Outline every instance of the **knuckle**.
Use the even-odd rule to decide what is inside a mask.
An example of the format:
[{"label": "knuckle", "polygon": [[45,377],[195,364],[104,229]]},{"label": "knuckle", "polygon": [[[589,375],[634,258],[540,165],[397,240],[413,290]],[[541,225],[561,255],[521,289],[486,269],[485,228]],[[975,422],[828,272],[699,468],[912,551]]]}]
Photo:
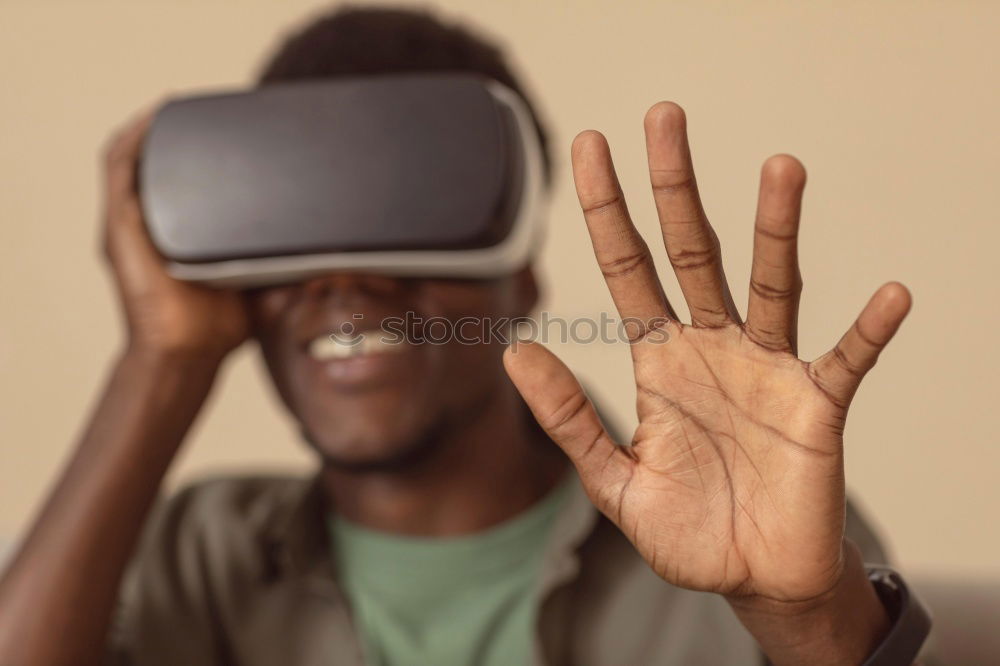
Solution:
[{"label": "knuckle", "polygon": [[654,193],[672,196],[684,194],[690,194],[696,191],[696,182],[693,173],[686,169],[650,169],[650,182]]},{"label": "knuckle", "polygon": [[839,345],[834,347],[833,352],[833,357],[835,361],[845,372],[854,377],[860,377],[864,375],[865,369],[850,360],[846,354]]},{"label": "knuckle", "polygon": [[612,209],[620,205],[622,201],[622,197],[620,193],[616,193],[608,197],[596,197],[585,200],[581,200],[581,206],[584,213],[588,215],[598,214]]},{"label": "knuckle", "polygon": [[785,286],[781,286],[773,284],[769,284],[757,279],[751,279],[750,284],[751,290],[755,296],[764,300],[775,302],[783,302],[797,299],[801,292],[802,285],[800,280],[796,280]]},{"label": "knuckle", "polygon": [[686,271],[687,270],[693,270],[713,265],[716,261],[719,251],[717,247],[711,247],[703,249],[692,249],[668,251],[668,258],[676,270]]},{"label": "knuckle", "polygon": [[764,212],[758,214],[755,223],[755,233],[767,239],[785,243],[793,242],[797,240],[797,219],[787,216],[777,216]]},{"label": "knuckle", "polygon": [[611,260],[599,261],[599,266],[601,271],[605,278],[617,278],[626,277],[630,275],[640,268],[646,265],[650,259],[650,255],[647,248],[636,253],[616,258]]},{"label": "knuckle", "polygon": [[747,322],[744,326],[744,330],[750,340],[759,346],[769,351],[778,353],[783,352],[793,352],[793,346],[787,335],[784,331],[777,328],[771,328],[765,325],[753,322]]},{"label": "knuckle", "polygon": [[576,391],[566,399],[546,417],[545,421],[542,425],[547,431],[558,434],[566,429],[587,407],[588,401],[582,391]]}]

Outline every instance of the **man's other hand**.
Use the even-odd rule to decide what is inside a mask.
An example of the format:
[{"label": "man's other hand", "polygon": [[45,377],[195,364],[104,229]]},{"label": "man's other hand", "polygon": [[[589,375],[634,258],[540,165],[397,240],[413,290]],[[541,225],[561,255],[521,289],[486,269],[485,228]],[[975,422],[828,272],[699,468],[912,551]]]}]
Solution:
[{"label": "man's other hand", "polygon": [[550,352],[539,344],[516,344],[504,358],[510,375],[547,434],[571,457],[592,500],[627,536],[652,568],[666,581],[682,587],[724,595],[775,663],[848,663],[864,659],[886,628],[886,616],[864,575],[856,549],[844,539],[845,491],[842,437],[849,404],[859,384],[910,309],[910,293],[899,283],[880,287],[835,347],[815,361],[799,360],[796,351],[796,324],[801,286],[796,247],[805,170],[795,158],[782,154],[768,159],[762,168],[746,321],[737,312],[724,275],[718,241],[700,202],[687,139],[685,114],[677,105],[664,102],[651,107],[645,120],[649,172],[665,248],[691,314],[691,324],[681,324],[663,291],[649,250],[630,219],[605,138],[593,130],[577,135],[571,150],[577,192],[600,268],[630,337],[639,423],[629,447],[612,441],[572,373]]}]

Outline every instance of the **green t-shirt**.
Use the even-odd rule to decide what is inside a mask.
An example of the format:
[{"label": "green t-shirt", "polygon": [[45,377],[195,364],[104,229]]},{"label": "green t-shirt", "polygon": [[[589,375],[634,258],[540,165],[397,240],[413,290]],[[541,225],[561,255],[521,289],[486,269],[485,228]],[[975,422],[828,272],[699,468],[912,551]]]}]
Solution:
[{"label": "green t-shirt", "polygon": [[437,538],[406,537],[365,528],[333,516],[329,524],[339,577],[353,609],[353,617],[364,642],[368,664],[373,666],[454,665],[512,666],[531,662],[537,606],[535,591],[543,552],[551,525],[568,493],[569,484],[566,480],[535,505],[518,516],[482,532],[455,537]]}]

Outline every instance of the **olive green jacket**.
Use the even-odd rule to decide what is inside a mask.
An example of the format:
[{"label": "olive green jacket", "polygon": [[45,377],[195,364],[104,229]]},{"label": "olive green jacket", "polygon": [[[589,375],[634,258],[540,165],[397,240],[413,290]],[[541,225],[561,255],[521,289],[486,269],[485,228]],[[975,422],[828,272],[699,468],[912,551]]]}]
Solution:
[{"label": "olive green jacket", "polygon": [[[187,488],[155,510],[123,583],[119,610],[110,640],[109,663],[137,666],[233,664],[244,666],[361,666],[365,656],[346,600],[340,589],[328,544],[323,497],[316,479],[268,477],[226,477],[202,482]],[[534,648],[536,664],[581,666],[762,664],[759,648],[720,596],[677,588],[657,577],[618,529],[592,506],[574,473],[573,491],[553,526],[537,586],[538,614]],[[884,562],[884,556],[871,531],[849,506],[847,531],[870,562]]]}]

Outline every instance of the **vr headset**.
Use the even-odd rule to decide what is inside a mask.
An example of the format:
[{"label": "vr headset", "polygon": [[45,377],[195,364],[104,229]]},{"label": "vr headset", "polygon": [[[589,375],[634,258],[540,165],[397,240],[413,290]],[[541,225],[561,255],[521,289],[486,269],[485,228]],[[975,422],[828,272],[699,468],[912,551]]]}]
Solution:
[{"label": "vr headset", "polygon": [[146,140],[139,175],[139,190],[150,237],[176,278],[214,284],[247,287],[293,281],[326,271],[347,270],[406,276],[489,278],[511,273],[527,264],[538,244],[543,209],[542,160],[537,133],[524,102],[514,92],[493,80],[469,74],[440,73],[374,76],[274,85],[248,92],[192,97],[171,101],[157,113]]}]

